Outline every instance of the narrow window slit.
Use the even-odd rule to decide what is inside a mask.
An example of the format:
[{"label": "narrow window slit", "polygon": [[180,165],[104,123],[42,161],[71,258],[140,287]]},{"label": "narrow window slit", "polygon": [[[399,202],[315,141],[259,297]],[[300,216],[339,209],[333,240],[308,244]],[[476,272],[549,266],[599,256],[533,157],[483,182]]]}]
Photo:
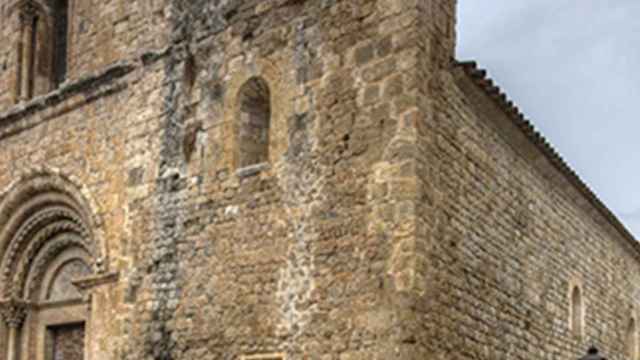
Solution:
[{"label": "narrow window slit", "polygon": [[58,88],[67,78],[68,66],[67,62],[68,40],[68,12],[69,8],[68,0],[57,0],[54,9],[54,33],[53,80],[54,88]]},{"label": "narrow window slit", "polygon": [[583,306],[583,299],[580,287],[578,286],[573,286],[571,293],[571,313],[570,324],[572,332],[580,337],[582,335],[583,325],[584,310]]},{"label": "narrow window slit", "polygon": [[239,97],[239,109],[237,129],[238,162],[237,164],[238,168],[243,168],[257,165],[268,162],[269,158],[269,150],[271,113],[270,92],[268,87],[264,80],[257,78],[252,78],[244,84],[240,90]]}]

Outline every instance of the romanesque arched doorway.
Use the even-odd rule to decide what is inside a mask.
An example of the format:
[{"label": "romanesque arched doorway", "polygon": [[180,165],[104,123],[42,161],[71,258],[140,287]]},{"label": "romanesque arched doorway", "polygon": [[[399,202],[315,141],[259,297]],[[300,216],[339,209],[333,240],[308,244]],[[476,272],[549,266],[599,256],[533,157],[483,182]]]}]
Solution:
[{"label": "romanesque arched doorway", "polygon": [[87,360],[85,352],[91,322],[89,293],[82,291],[85,285],[104,271],[104,249],[96,238],[96,218],[79,188],[66,178],[45,172],[25,176],[0,198],[0,306],[5,323],[5,355],[7,360]]}]

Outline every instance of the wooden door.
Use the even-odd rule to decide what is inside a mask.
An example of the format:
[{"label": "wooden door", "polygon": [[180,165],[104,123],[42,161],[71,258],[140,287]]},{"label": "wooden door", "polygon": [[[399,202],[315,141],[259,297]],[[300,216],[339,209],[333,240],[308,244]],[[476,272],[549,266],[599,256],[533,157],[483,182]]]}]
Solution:
[{"label": "wooden door", "polygon": [[52,329],[53,351],[53,360],[84,360],[84,354],[85,332],[84,324],[77,324],[58,327]]}]

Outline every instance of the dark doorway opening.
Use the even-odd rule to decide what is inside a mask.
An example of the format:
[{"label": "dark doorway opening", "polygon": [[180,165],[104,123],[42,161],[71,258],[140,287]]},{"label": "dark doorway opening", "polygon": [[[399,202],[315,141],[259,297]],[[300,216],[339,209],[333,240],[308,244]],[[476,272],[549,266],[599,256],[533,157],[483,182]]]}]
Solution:
[{"label": "dark doorway opening", "polygon": [[76,324],[72,324],[48,327],[47,331],[48,343],[48,353],[47,360],[84,360],[85,342],[85,323],[78,323]]}]

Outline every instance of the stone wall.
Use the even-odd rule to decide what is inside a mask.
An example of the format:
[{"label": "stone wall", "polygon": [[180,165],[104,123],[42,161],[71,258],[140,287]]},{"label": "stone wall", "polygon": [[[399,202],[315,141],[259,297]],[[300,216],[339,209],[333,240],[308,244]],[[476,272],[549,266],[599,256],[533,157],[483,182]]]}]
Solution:
[{"label": "stone wall", "polygon": [[[11,88],[15,65],[11,45],[0,49],[0,189],[6,189],[24,174],[34,171],[62,174],[74,181],[93,205],[112,282],[97,282],[91,293],[87,337],[91,359],[356,359],[493,358],[574,358],[592,342],[602,345],[612,359],[622,358],[628,321],[634,312],[635,287],[636,251],[582,197],[553,166],[536,166],[545,159],[518,129],[510,129],[504,113],[451,62],[455,43],[455,0],[256,0],[188,1],[72,1],[70,80],[57,91],[14,106]],[[238,118],[242,115],[241,92],[247,82],[268,86],[270,119],[268,162],[239,168]],[[568,331],[570,284],[580,284],[585,300],[585,334],[579,338]],[[7,26],[0,29],[0,43],[14,44],[17,21],[7,0],[0,5]],[[0,342],[7,338],[0,325]]]},{"label": "stone wall", "polygon": [[[129,1],[93,2],[95,6],[81,10],[85,15],[75,21],[105,21],[105,27],[122,33],[117,40],[101,44],[95,36],[92,40],[93,47],[82,45],[83,40],[72,36],[71,54],[86,53],[85,60],[74,60],[69,81],[59,89],[19,105],[13,105],[13,95],[10,91],[11,77],[15,76],[14,65],[10,61],[5,71],[0,74],[0,138],[3,145],[0,154],[0,186],[5,196],[23,176],[35,173],[59,174],[72,179],[82,192],[77,195],[94,203],[92,216],[100,220],[101,228],[100,238],[104,244],[109,262],[105,267],[120,274],[120,283],[101,286],[95,290],[91,302],[91,329],[87,329],[88,351],[95,359],[110,359],[120,352],[128,339],[122,331],[130,309],[123,296],[133,264],[135,246],[130,232],[129,201],[134,205],[137,194],[145,193],[144,187],[132,187],[143,179],[151,179],[155,176],[143,171],[146,164],[155,164],[159,151],[159,139],[154,136],[159,130],[164,73],[161,64],[149,64],[146,59],[155,52],[155,48],[137,48],[136,43],[161,45],[162,32],[156,28],[159,35],[145,37],[145,27],[158,9],[163,13],[161,3],[133,4]],[[13,4],[7,1],[1,3],[3,20],[7,18],[7,26],[0,30],[8,35],[0,38],[3,44],[12,42],[11,26],[17,25],[17,14],[11,11]],[[38,344],[35,335],[22,338],[23,355],[26,359],[28,349]],[[110,24],[111,12],[117,12],[126,19]],[[7,333],[1,328],[2,341],[6,345]],[[59,315],[57,321],[78,319]],[[41,329],[25,329],[35,334],[41,334]],[[118,50],[115,44],[120,42],[123,50]],[[81,36],[88,37],[96,32],[89,32]],[[38,348],[39,355],[44,353],[44,348]]]},{"label": "stone wall", "polygon": [[0,41],[3,45],[0,49],[0,85],[0,109],[7,109],[10,105],[14,103],[15,85],[16,80],[17,46],[17,42],[19,38],[19,33],[15,30],[19,28],[19,17],[11,11],[11,4],[7,1],[3,1],[0,5],[0,15],[3,26],[0,29]]},{"label": "stone wall", "polygon": [[[410,40],[416,12],[398,2],[361,0],[355,1],[257,1],[170,3],[171,48],[161,60],[166,76],[159,157],[151,195],[137,202],[136,213],[130,213],[133,239],[149,239],[140,243],[132,279],[138,281],[127,290],[134,307],[128,332],[136,335],[125,352],[129,358],[237,358],[242,355],[285,353],[290,358],[368,357],[396,351],[393,325],[397,320],[389,297],[394,290],[386,278],[390,235],[369,236],[378,219],[368,204],[374,164],[378,162],[397,125],[411,107],[409,95],[416,45]],[[271,94],[271,127],[268,165],[238,170],[236,136],[239,93],[245,83],[256,77],[266,82]]]},{"label": "stone wall", "polygon": [[[165,0],[155,0],[133,1],[69,0],[68,66],[68,79],[76,80],[95,72],[99,72],[115,62],[141,55],[144,51],[163,48],[166,44]],[[0,4],[0,20],[3,25],[0,29],[0,42],[3,46],[0,51],[0,109],[5,109],[16,103],[16,93],[18,77],[19,45],[21,37],[20,12],[20,0],[2,0]],[[41,47],[34,55],[37,59],[35,68],[36,85],[36,95],[44,95],[47,91],[44,77],[48,67],[46,63],[51,57],[46,46],[46,37],[40,33],[39,43]],[[42,14],[51,11],[44,5],[52,1],[33,0],[39,10],[39,31],[43,32],[50,25]]]},{"label": "stone wall", "polygon": [[[14,107],[9,91],[2,98],[0,168],[0,187],[5,188],[31,167],[71,176],[97,205],[95,216],[102,220],[109,270],[119,272],[119,282],[97,286],[92,292],[89,352],[96,359],[237,358],[242,355],[286,354],[288,358],[361,356],[395,352],[393,297],[395,285],[386,278],[391,233],[371,235],[377,227],[378,212],[368,202],[375,180],[373,168],[412,104],[410,97],[416,52],[412,36],[417,4],[388,1],[271,1],[117,2],[71,6],[76,16],[70,48],[71,78],[61,89]],[[235,136],[239,89],[253,77],[268,84],[271,96],[271,126],[268,164],[252,169],[237,169]],[[154,21],[159,25],[150,29],[145,26]]]},{"label": "stone wall", "polygon": [[[576,359],[583,355],[589,346],[596,344],[609,359],[637,358],[637,345],[630,356],[629,343],[637,343],[637,332],[629,326],[637,317],[639,295],[638,278],[639,267],[637,246],[588,200],[566,173],[559,171],[557,162],[551,160],[511,119],[513,115],[499,108],[496,94],[488,94],[460,69],[442,72],[437,78],[437,116],[427,123],[422,139],[425,169],[421,174],[425,196],[424,222],[432,225],[425,234],[424,242],[426,290],[422,299],[416,300],[420,321],[418,342],[438,358],[454,359],[533,358]],[[580,332],[571,329],[571,292],[575,285],[582,291],[584,324]]]}]

